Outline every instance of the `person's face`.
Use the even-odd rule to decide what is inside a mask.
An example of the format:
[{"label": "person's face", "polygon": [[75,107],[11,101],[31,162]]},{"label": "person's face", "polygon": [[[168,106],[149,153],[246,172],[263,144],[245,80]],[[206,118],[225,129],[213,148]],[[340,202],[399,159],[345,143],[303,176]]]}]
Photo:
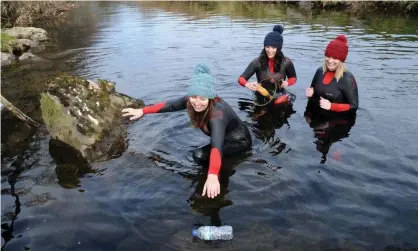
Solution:
[{"label": "person's face", "polygon": [[199,96],[193,96],[189,97],[190,104],[192,105],[193,109],[197,112],[201,112],[207,109],[209,103],[209,99],[205,97]]},{"label": "person's face", "polygon": [[325,57],[325,62],[328,70],[331,71],[335,71],[341,63],[342,62],[338,59],[335,59],[331,57]]},{"label": "person's face", "polygon": [[277,50],[277,48],[275,47],[269,46],[265,46],[265,50],[268,57],[269,58],[271,59],[275,57]]}]

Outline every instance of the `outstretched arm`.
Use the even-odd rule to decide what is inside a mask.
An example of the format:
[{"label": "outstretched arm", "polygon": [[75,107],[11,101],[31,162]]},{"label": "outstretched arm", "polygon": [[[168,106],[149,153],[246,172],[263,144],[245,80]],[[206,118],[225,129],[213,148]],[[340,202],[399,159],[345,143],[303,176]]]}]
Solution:
[{"label": "outstretched arm", "polygon": [[182,110],[187,108],[187,103],[188,97],[184,97],[176,99],[175,99],[165,102],[158,103],[150,106],[147,106],[142,109],[126,108],[121,111],[123,112],[122,116],[126,117],[129,116],[131,121],[132,120],[137,120],[144,116],[142,115],[153,113],[160,113],[177,111]]},{"label": "outstretched arm", "polygon": [[223,118],[222,111],[218,111],[218,114],[214,115],[212,119],[210,120],[211,132],[211,145],[212,147],[210,155],[209,169],[208,174],[213,174],[218,175],[221,168],[222,162],[222,153],[224,142],[225,132],[227,124],[225,119]]},{"label": "outstretched arm", "polygon": [[186,97],[183,97],[167,101],[168,102],[162,102],[149,106],[143,108],[143,110],[144,114],[155,113],[159,113],[172,112],[186,109],[187,105],[188,97],[184,96]]},{"label": "outstretched arm", "polygon": [[223,115],[222,111],[219,110],[211,115],[210,123],[211,133],[211,144],[212,148],[210,154],[209,168],[208,173],[208,177],[203,190],[202,197],[206,194],[211,198],[216,197],[220,192],[220,186],[218,178],[222,163],[222,153],[227,122]]}]

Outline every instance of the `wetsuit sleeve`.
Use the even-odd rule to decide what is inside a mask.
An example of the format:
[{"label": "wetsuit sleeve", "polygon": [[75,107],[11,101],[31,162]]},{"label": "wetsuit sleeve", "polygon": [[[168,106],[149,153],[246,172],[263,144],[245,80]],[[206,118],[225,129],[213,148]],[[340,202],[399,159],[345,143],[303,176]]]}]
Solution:
[{"label": "wetsuit sleeve", "polygon": [[157,113],[173,112],[176,111],[183,110],[187,108],[187,104],[188,98],[186,95],[185,97],[183,97],[167,101],[168,102],[162,102],[149,106],[144,107],[143,110],[144,114]]},{"label": "wetsuit sleeve", "polygon": [[245,87],[245,83],[246,85],[248,80],[249,79],[255,74],[258,69],[258,59],[255,59],[250,63],[244,72],[243,72],[238,80],[238,82],[241,86]]},{"label": "wetsuit sleeve", "polygon": [[292,61],[289,59],[288,58],[289,62],[286,68],[286,76],[288,79],[288,85],[290,86],[295,84],[297,79],[296,72],[295,68]]},{"label": "wetsuit sleeve", "polygon": [[331,106],[330,110],[338,112],[342,112],[350,110],[356,110],[358,107],[358,93],[357,84],[355,79],[354,76],[352,76],[348,78],[348,79],[345,83],[343,90],[342,88],[343,94],[344,96],[347,101],[347,103],[342,104],[336,103],[332,103]]},{"label": "wetsuit sleeve", "polygon": [[222,160],[222,153],[224,141],[226,126],[227,128],[227,119],[225,118],[226,114],[223,113],[222,110],[217,110],[212,113],[211,118],[209,121],[211,130],[211,149],[210,156],[209,169],[208,174],[213,174],[218,175],[221,168]]}]

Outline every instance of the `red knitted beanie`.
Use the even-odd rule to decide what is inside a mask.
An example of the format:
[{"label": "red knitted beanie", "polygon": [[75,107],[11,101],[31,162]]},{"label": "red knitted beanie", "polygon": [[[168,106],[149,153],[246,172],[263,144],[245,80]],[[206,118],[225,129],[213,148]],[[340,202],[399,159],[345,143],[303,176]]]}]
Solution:
[{"label": "red knitted beanie", "polygon": [[345,61],[347,56],[348,52],[347,38],[343,35],[339,35],[327,45],[325,52],[325,56],[327,57],[331,57],[335,59],[338,59],[343,62]]}]

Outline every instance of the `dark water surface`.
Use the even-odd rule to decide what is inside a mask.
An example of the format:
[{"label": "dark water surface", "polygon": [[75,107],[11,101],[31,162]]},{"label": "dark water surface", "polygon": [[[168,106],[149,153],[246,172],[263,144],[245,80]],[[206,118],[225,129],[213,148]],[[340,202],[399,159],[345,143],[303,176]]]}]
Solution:
[{"label": "dark water surface", "polygon": [[[49,138],[43,129],[34,132],[2,113],[2,144],[14,142],[13,147],[2,153],[2,247],[6,250],[208,250],[215,248],[222,250],[416,250],[418,246],[418,84],[418,20],[411,18],[373,15],[362,17],[336,12],[306,12],[296,9],[246,3],[117,3],[86,3],[71,14],[66,23],[44,24],[56,44],[48,51],[52,63],[43,67],[4,71],[2,75],[2,93],[12,101],[23,102],[20,107],[35,117],[40,115],[34,100],[42,85],[42,79],[56,72],[71,72],[90,79],[100,78],[116,81],[118,91],[142,99],[149,104],[184,95],[195,64],[202,62],[209,64],[217,80],[217,91],[249,125],[253,136],[254,150],[247,155],[226,161],[222,176],[222,195],[213,200],[198,197],[205,179],[205,170],[192,162],[191,151],[208,143],[208,138],[192,127],[185,112],[147,116],[129,127],[129,150],[120,157],[93,165],[97,172],[78,178],[70,175],[71,170],[58,170],[50,152]],[[324,49],[328,41],[341,33],[347,34],[350,48],[347,65],[358,81],[360,108],[355,119],[337,119],[325,121],[310,121],[304,117],[306,102],[304,91],[309,85],[316,70],[322,63]],[[269,112],[251,107],[251,93],[237,84],[237,80],[250,61],[261,52],[264,36],[278,23],[285,24],[283,52],[294,61],[298,77],[297,83],[288,90],[296,96],[293,107]],[[195,224],[231,225],[234,229],[234,242],[228,243],[192,242],[191,231]]]}]

